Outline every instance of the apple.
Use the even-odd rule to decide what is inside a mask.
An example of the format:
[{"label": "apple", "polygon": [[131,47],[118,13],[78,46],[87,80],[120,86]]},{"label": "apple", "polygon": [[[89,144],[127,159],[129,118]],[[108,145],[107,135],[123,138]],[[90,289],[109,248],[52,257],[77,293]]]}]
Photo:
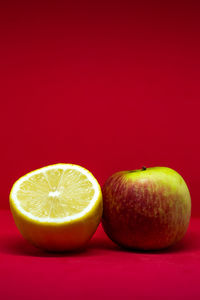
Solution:
[{"label": "apple", "polygon": [[184,180],[181,175],[171,168],[163,167],[153,167],[149,168],[143,167],[143,169],[117,172],[107,179],[103,187],[103,212],[102,223],[104,230],[111,240],[120,245],[129,248],[143,250],[158,250],[172,245],[180,240],[186,232],[188,227],[191,214],[191,200],[188,188]]}]

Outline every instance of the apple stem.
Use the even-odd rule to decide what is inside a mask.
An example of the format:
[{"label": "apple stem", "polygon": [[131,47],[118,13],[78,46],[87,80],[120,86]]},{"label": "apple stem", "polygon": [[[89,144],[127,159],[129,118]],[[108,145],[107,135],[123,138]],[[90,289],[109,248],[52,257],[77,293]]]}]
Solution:
[{"label": "apple stem", "polygon": [[143,171],[147,169],[144,165],[142,168]]}]

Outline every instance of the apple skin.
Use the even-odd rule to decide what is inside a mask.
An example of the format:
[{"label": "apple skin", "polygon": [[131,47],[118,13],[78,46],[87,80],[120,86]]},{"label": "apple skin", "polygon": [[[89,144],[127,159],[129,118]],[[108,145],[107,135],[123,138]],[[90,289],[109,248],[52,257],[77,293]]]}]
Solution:
[{"label": "apple skin", "polygon": [[183,237],[187,230],[189,224],[191,213],[191,200],[188,188],[183,178],[175,170],[165,167],[158,167],[146,168],[144,167],[139,170],[117,172],[107,179],[103,187],[103,212],[102,223],[104,230],[111,240],[123,247],[141,250],[158,250],[168,247],[177,242]]}]

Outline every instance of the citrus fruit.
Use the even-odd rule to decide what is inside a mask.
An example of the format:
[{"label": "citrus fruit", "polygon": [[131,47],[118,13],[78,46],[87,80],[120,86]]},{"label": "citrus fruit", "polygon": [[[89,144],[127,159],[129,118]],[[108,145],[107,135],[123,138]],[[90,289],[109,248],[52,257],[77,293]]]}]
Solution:
[{"label": "citrus fruit", "polygon": [[10,207],[16,224],[19,230],[24,237],[37,247],[52,251],[60,251],[73,250],[84,247],[93,235],[101,219],[103,206],[102,201],[102,195],[100,186],[97,181],[91,173],[81,166],[70,164],[55,164],[30,172],[16,181],[11,190],[10,195]]}]

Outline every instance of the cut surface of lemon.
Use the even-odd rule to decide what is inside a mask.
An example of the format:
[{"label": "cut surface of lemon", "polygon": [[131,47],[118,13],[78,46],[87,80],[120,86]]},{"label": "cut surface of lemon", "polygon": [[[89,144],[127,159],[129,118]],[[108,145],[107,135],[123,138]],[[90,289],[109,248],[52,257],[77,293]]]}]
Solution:
[{"label": "cut surface of lemon", "polygon": [[[49,249],[73,249],[73,245],[79,245],[83,241],[87,240],[94,232],[100,221],[102,210],[102,198],[101,189],[95,177],[87,170],[81,166],[70,164],[55,164],[31,172],[22,177],[14,184],[10,194],[10,206],[17,226],[26,239],[31,241],[36,245]],[[76,230],[79,226],[79,232]],[[62,231],[63,237],[60,234]]]},{"label": "cut surface of lemon", "polygon": [[79,218],[92,208],[99,195],[99,185],[96,180],[91,174],[90,172],[80,166],[67,164],[57,164],[42,168],[27,174],[19,179],[14,185],[11,193],[11,197],[17,208],[26,216],[41,222],[62,222],[74,219]]}]

